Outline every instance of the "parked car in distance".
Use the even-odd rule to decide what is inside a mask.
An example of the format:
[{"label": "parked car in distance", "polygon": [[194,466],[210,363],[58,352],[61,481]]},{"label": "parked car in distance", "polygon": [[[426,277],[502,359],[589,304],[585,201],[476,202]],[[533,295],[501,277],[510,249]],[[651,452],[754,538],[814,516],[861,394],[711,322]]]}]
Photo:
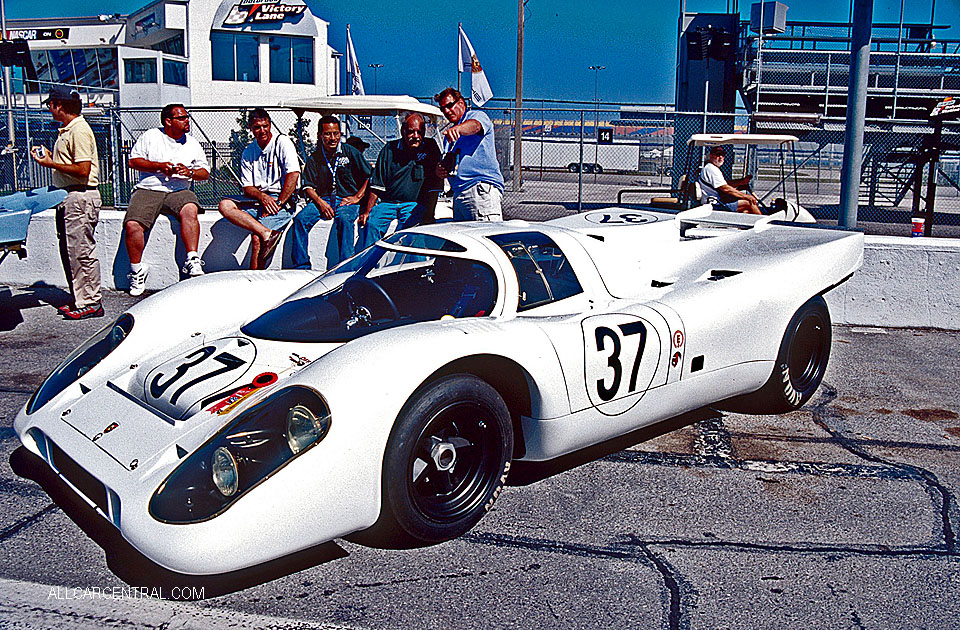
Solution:
[{"label": "parked car in distance", "polygon": [[[600,174],[604,173],[602,165],[595,163],[583,163],[582,165],[583,173],[595,173]],[[572,173],[578,173],[581,169],[581,165],[577,163],[571,163],[567,166],[567,170]]]}]

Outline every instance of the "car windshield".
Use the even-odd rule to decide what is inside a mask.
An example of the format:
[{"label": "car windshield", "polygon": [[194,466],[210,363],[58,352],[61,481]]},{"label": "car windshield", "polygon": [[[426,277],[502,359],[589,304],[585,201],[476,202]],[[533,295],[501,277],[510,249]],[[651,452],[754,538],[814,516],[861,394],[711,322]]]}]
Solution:
[{"label": "car windshield", "polygon": [[[389,249],[377,245],[350,259],[300,290],[282,303],[243,327],[241,332],[257,338],[292,341],[336,342],[349,340],[383,329],[411,323],[450,318],[486,316],[491,312],[497,297],[497,283],[492,269],[483,263],[469,259],[444,255],[434,251],[408,252]],[[350,273],[349,277],[335,289],[329,290],[323,281]],[[456,251],[462,247],[432,248],[441,251]]]}]

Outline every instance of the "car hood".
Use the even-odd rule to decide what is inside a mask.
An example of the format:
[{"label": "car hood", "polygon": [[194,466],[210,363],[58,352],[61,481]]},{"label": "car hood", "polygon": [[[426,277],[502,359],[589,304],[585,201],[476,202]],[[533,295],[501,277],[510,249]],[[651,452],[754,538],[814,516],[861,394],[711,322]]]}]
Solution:
[{"label": "car hood", "polygon": [[241,411],[275,389],[312,362],[342,344],[297,344],[254,339],[236,333],[200,343],[193,343],[170,354],[129,366],[82,396],[61,413],[60,419],[91,441],[124,467],[133,470],[176,445],[178,450],[190,452],[235,417]]}]

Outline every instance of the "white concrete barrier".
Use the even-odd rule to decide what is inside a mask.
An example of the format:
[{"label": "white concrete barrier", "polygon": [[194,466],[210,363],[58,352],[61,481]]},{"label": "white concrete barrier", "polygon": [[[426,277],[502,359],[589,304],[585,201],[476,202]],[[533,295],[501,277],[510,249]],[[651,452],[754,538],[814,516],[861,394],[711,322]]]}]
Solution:
[{"label": "white concrete barrier", "polygon": [[849,281],[826,295],[834,323],[893,327],[929,327],[960,330],[960,239],[895,237],[891,236],[867,236],[865,240],[864,265]]},{"label": "white concrete barrier", "polygon": [[[850,280],[826,295],[834,323],[888,327],[929,327],[960,330],[960,239],[866,236],[864,265]],[[0,267],[0,282],[17,286],[26,286],[39,282],[65,287],[66,281],[59,258],[54,211],[48,210],[33,216],[27,241],[28,258],[19,261],[12,254]],[[201,233],[200,250],[207,272],[248,268],[250,235],[221,218],[217,212],[200,214]],[[161,215],[149,235],[143,258],[151,267],[147,283],[148,290],[161,289],[178,281],[185,256],[177,222]],[[128,286],[129,263],[122,239],[122,211],[104,210],[96,232],[104,287],[126,290]],[[322,270],[326,267],[325,249],[331,221],[320,221],[310,233],[310,253],[314,269]],[[289,252],[293,234],[288,228],[270,264],[273,269],[292,266]]]},{"label": "white concrete barrier", "polygon": [[[54,209],[33,215],[26,242],[27,258],[19,261],[13,254],[0,266],[0,282],[15,285],[26,286],[39,282],[62,287],[68,286],[60,260]],[[217,211],[199,214],[200,230],[199,250],[206,272],[249,268],[250,233],[229,223]],[[180,222],[162,214],[149,232],[143,258],[150,267],[147,283],[147,290],[162,289],[179,281],[187,253],[179,236]],[[126,291],[129,287],[129,261],[123,240],[123,210],[102,210],[96,232],[97,249],[101,264],[102,286]],[[322,220],[311,229],[309,248],[313,269],[323,270],[326,266],[325,249],[332,221]],[[269,265],[270,269],[291,268],[292,222],[287,228]]]}]

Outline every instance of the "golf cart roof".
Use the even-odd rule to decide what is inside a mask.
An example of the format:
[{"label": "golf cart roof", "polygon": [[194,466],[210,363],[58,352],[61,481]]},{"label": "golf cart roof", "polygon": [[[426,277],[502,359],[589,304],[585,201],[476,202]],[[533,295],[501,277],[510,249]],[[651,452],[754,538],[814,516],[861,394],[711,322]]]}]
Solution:
[{"label": "golf cart roof", "polygon": [[688,145],[693,146],[705,146],[726,145],[730,144],[737,145],[779,145],[798,141],[797,137],[790,135],[758,134],[694,134],[689,138]]},{"label": "golf cart roof", "polygon": [[291,100],[281,102],[281,106],[302,112],[315,112],[323,115],[334,114],[368,115],[391,116],[404,112],[416,112],[432,118],[434,122],[443,115],[441,111],[437,106],[423,103],[410,96],[396,95],[340,95]]}]

